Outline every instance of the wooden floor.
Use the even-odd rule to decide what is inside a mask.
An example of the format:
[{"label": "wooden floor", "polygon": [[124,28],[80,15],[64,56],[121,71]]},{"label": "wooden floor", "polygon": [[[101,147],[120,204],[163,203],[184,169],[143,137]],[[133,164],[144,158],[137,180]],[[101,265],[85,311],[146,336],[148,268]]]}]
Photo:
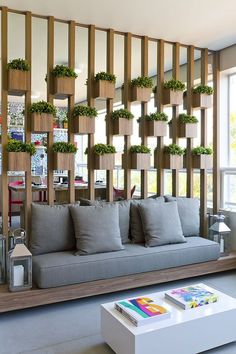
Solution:
[{"label": "wooden floor", "polygon": [[156,271],[148,272],[127,276],[78,284],[47,289],[41,289],[35,288],[27,291],[10,293],[6,285],[0,285],[0,313],[27,308],[66,301],[117,291],[161,283],[192,277],[213,273],[236,269],[236,251],[227,257],[223,257],[216,261],[213,261],[185,266]]}]

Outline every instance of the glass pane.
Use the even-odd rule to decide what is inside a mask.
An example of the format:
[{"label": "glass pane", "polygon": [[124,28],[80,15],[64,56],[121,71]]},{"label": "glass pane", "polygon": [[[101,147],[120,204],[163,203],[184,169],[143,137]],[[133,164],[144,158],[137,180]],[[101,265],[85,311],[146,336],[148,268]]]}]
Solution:
[{"label": "glass pane", "polygon": [[229,163],[231,167],[235,167],[236,165],[236,99],[235,101],[236,93],[236,74],[229,76]]}]

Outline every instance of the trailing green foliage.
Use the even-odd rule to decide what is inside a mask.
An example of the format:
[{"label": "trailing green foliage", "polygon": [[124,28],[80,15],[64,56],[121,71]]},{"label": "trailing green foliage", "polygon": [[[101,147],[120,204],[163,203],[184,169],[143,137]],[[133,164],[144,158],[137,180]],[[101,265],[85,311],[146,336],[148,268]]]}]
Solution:
[{"label": "trailing green foliage", "polygon": [[171,144],[169,145],[164,147],[164,152],[169,154],[172,155],[178,155],[180,156],[185,154],[186,153],[186,149],[182,148],[176,144]]},{"label": "trailing green foliage", "polygon": [[51,72],[51,74],[55,77],[68,77],[77,78],[78,76],[73,69],[67,66],[63,65],[56,65]]},{"label": "trailing green foliage", "polygon": [[94,117],[97,117],[98,114],[96,109],[93,107],[77,105],[77,106],[74,107],[73,113],[73,117],[80,116]]},{"label": "trailing green foliage", "polygon": [[134,86],[144,88],[152,88],[153,86],[153,80],[151,78],[144,76],[140,76],[132,80],[131,81],[131,86]]},{"label": "trailing green foliage", "polygon": [[213,151],[211,147],[207,147],[199,146],[192,149],[192,154],[197,155],[205,154],[208,155],[212,155],[213,153]]},{"label": "trailing green foliage", "polygon": [[185,84],[182,81],[173,79],[171,79],[169,80],[164,82],[163,85],[164,88],[169,89],[175,91],[184,91],[186,87],[185,88]]},{"label": "trailing green foliage", "polygon": [[[100,143],[95,145],[94,145],[92,149],[93,153],[97,155],[111,154],[116,153],[116,150],[114,146],[108,144],[104,144]],[[86,154],[88,154],[88,148],[86,148],[85,153]]]},{"label": "trailing green foliage", "polygon": [[96,82],[97,81],[101,80],[108,81],[114,83],[116,83],[116,76],[113,74],[112,74],[105,72],[98,72],[95,76],[94,78]]},{"label": "trailing green foliage", "polygon": [[118,109],[120,110],[116,110],[111,113],[111,118],[115,120],[120,118],[124,118],[130,120],[134,118],[134,116],[129,110],[125,109]]},{"label": "trailing green foliage", "polygon": [[168,120],[168,116],[163,112],[157,112],[153,113],[149,114],[151,115],[146,115],[145,118],[146,120],[151,121],[162,121],[167,122]]},{"label": "trailing green foliage", "polygon": [[179,119],[180,123],[198,123],[198,119],[194,116],[185,114],[186,113],[183,113],[179,115]]},{"label": "trailing green foliage", "polygon": [[30,154],[31,156],[35,154],[36,153],[36,149],[33,143],[25,143],[21,141],[13,139],[10,139],[7,144],[7,151],[10,152],[26,152]]},{"label": "trailing green foliage", "polygon": [[30,70],[30,66],[26,60],[19,58],[18,59],[14,59],[7,64],[7,69],[12,69],[24,71],[28,71]]},{"label": "trailing green foliage", "polygon": [[130,152],[133,153],[142,153],[147,154],[151,153],[151,149],[144,145],[134,145],[130,147]]},{"label": "trailing green foliage", "polygon": [[55,118],[56,116],[56,107],[52,104],[48,102],[44,101],[40,101],[35,103],[34,103],[30,106],[29,111],[31,113],[43,113],[52,114]]},{"label": "trailing green foliage", "polygon": [[57,142],[53,144],[52,148],[54,152],[65,153],[74,153],[74,155],[77,151],[77,149],[75,145],[71,143],[63,142]]},{"label": "trailing green foliage", "polygon": [[193,93],[197,93],[202,94],[212,95],[214,93],[214,89],[212,87],[205,85],[200,85],[198,86],[193,89]]}]

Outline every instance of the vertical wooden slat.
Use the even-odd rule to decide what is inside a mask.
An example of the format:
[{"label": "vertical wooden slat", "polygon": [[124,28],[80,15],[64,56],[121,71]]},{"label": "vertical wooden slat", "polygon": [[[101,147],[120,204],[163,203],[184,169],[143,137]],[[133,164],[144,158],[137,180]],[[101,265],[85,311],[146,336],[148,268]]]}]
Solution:
[{"label": "vertical wooden slat", "polygon": [[[87,97],[87,101],[89,106],[94,106],[93,88],[95,64],[95,26],[90,24],[89,31],[88,56],[88,74]],[[90,200],[94,200],[95,196],[94,185],[94,167],[92,149],[94,145],[94,134],[89,134],[88,137],[88,182],[89,198]]]},{"label": "vertical wooden slat", "polygon": [[[113,74],[114,70],[114,30],[110,29],[109,30],[107,34],[107,72],[111,74]],[[113,110],[113,99],[107,99],[106,105],[107,107],[106,131],[107,139],[107,144],[113,144],[113,138],[110,115]],[[113,171],[109,170],[106,174],[106,185],[107,183],[106,190],[107,190],[106,197],[108,201],[112,201],[113,199]]]},{"label": "vertical wooden slat", "polygon": [[[142,39],[142,44],[141,65],[141,75],[144,76],[148,76],[148,38],[149,37],[145,36]],[[148,142],[146,131],[146,124],[145,119],[142,118],[146,115],[147,115],[148,111],[148,103],[142,101],[141,106],[141,115],[142,119],[140,124],[142,124],[141,131],[141,142],[143,145],[147,145],[147,140]],[[141,173],[141,198],[146,198],[148,194],[148,181],[147,176],[148,178],[147,170],[142,170]]]},{"label": "vertical wooden slat", "polygon": [[[157,66],[157,111],[159,112],[163,112],[162,95],[162,90],[164,79],[164,41],[159,39],[158,44]],[[158,167],[157,172],[157,193],[159,196],[164,194],[164,180],[163,159],[163,148],[164,142],[163,144],[164,138],[162,137],[158,137],[157,140],[157,151],[156,158],[158,159],[157,164]]]},{"label": "vertical wooden slat", "polygon": [[219,211],[220,203],[220,123],[219,106],[220,98],[219,100],[220,90],[220,53],[216,51],[213,55],[213,81],[214,91],[213,114],[213,150],[214,152],[213,159],[213,213],[215,214]]},{"label": "vertical wooden slat", "polygon": [[[47,53],[47,89],[47,101],[53,104],[53,96],[50,91],[51,81],[52,81],[51,72],[53,68],[54,64],[54,19],[51,15],[48,19],[48,41],[47,46],[48,44]],[[53,153],[52,149],[53,141],[53,132],[49,132],[47,135],[47,194],[48,204],[51,205],[54,203],[54,197],[53,176]]]},{"label": "vertical wooden slat", "polygon": [[[75,23],[74,21],[70,21],[69,26],[69,33],[68,39],[69,43],[68,50],[68,57],[69,67],[74,69],[75,67]],[[74,104],[75,96],[73,95],[68,97],[68,113],[69,117],[68,122],[68,140],[70,143],[74,143],[73,123],[72,120],[72,112],[74,108]],[[74,167],[73,170],[68,171],[68,180],[69,198],[69,202],[74,204],[75,200],[75,183],[74,185],[75,174]]]}]

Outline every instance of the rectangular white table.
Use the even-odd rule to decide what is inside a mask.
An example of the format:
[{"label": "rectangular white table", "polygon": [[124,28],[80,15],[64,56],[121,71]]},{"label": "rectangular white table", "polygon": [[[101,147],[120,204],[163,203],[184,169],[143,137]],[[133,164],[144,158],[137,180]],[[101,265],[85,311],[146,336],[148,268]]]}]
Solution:
[{"label": "rectangular white table", "polygon": [[[171,318],[147,325],[136,327],[127,319],[114,308],[114,302],[103,304],[101,306],[101,330],[103,338],[112,349],[118,354],[194,354],[217,347],[236,340],[236,299],[233,298],[204,284],[205,287],[219,296],[218,302],[193,309],[184,310],[170,301],[165,299],[164,292],[154,293],[164,302],[164,306],[171,311]],[[146,297],[151,297],[155,294],[145,294]]]}]

